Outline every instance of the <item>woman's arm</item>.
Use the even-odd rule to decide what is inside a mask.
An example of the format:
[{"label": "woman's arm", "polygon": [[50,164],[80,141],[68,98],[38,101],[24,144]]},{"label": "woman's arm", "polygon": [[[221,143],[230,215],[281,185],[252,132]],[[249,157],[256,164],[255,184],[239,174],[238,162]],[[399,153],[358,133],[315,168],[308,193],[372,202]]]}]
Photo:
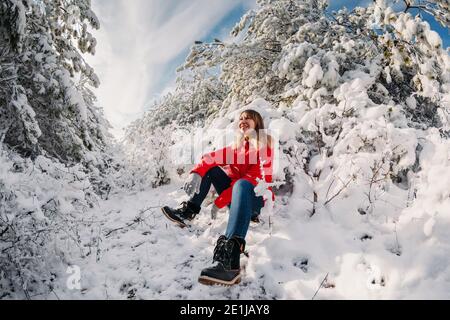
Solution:
[{"label": "woman's arm", "polygon": [[232,194],[232,190],[233,186],[236,181],[231,182],[231,186],[223,191],[214,201],[214,203],[218,208],[222,208],[231,203]]},{"label": "woman's arm", "polygon": [[208,153],[202,156],[201,160],[189,173],[198,173],[202,177],[213,167],[232,163],[233,157],[233,151],[231,146],[227,146],[227,147]]},{"label": "woman's arm", "polygon": [[[268,148],[264,148],[259,151],[259,156],[258,163],[250,166],[249,170],[240,178],[247,180],[255,186],[258,184],[257,179],[262,179],[264,176],[264,180],[268,183],[272,183],[273,161],[273,149]],[[232,199],[232,190],[234,183],[238,180],[236,180],[231,183],[231,186],[222,192],[215,200],[215,204],[218,208],[222,208],[230,203]],[[272,201],[274,199],[274,195],[272,191]],[[273,191],[270,186],[269,190]]]}]

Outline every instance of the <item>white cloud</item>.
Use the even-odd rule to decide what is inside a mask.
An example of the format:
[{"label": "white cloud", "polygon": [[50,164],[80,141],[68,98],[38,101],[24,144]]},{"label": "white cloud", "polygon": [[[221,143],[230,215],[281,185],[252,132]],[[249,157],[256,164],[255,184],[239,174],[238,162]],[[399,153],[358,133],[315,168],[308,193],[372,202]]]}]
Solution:
[{"label": "white cloud", "polygon": [[101,85],[96,91],[99,106],[103,108],[106,116],[113,126],[112,133],[117,137],[122,137],[122,128],[138,117],[142,112],[148,101],[159,94],[155,89],[164,75],[163,73],[169,63],[196,40],[205,36],[236,6],[250,0],[218,0],[214,1],[204,0],[181,1],[173,0],[93,0],[92,5],[101,23],[101,30],[93,32],[98,42],[95,56],[87,58],[88,62],[92,65],[100,77]]}]

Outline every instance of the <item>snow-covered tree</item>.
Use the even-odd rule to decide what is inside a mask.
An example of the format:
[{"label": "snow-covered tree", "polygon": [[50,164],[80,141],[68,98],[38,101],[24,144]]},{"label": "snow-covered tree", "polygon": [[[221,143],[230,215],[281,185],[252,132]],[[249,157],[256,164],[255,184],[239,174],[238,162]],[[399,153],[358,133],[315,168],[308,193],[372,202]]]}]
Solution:
[{"label": "snow-covered tree", "polygon": [[169,173],[170,168],[170,160],[168,151],[174,142],[171,135],[176,127],[172,125],[168,125],[149,130],[143,121],[136,121],[128,128],[125,140],[125,165],[124,176],[119,180],[124,182],[121,184],[131,190],[136,189],[140,190],[151,187],[155,188],[159,186],[167,184],[171,181],[170,177],[173,172]]},{"label": "snow-covered tree", "polygon": [[220,111],[223,101],[228,94],[227,87],[215,76],[216,72],[200,67],[193,72],[187,71],[182,73],[177,79],[175,89],[156,101],[142,117],[130,124],[126,131],[124,139],[125,164],[126,168],[120,184],[131,188],[149,186],[155,187],[165,184],[182,174],[187,169],[182,165],[175,165],[170,157],[170,149],[176,142],[173,132],[183,132],[185,136],[191,134],[195,129],[202,127]]},{"label": "snow-covered tree", "polygon": [[80,236],[90,224],[86,219],[86,211],[98,204],[99,196],[106,199],[114,183],[113,179],[119,164],[114,158],[114,146],[107,131],[108,124],[99,108],[95,106],[95,96],[91,89],[99,85],[99,81],[93,70],[84,60],[83,53],[94,54],[96,42],[88,29],[99,27],[98,21],[91,9],[89,0],[4,0],[0,5],[0,298],[31,298],[36,295],[52,292],[58,279],[65,277],[64,271],[72,257],[84,257],[91,253],[91,244],[83,244]]},{"label": "snow-covered tree", "polygon": [[[92,215],[88,214],[87,210],[97,205],[99,200],[94,187],[90,182],[90,178],[81,164],[70,167],[39,155],[32,161],[8,150],[0,145],[0,299],[31,299],[51,294],[53,290],[61,290],[57,287],[65,283],[67,266],[80,257],[85,257],[96,251],[94,243],[81,236],[87,230],[92,227]],[[98,232],[92,240],[97,241]]]},{"label": "snow-covered tree", "polygon": [[90,88],[98,86],[99,81],[93,70],[85,61],[82,54],[95,52],[96,39],[90,33],[89,28],[99,28],[99,23],[91,9],[89,0],[31,1],[7,0],[0,3],[0,76],[2,84],[0,94],[1,113],[0,128],[3,143],[25,156],[34,158],[43,153],[67,163],[85,160],[86,153],[93,151],[101,151],[104,147],[107,136],[105,129],[107,124],[103,117],[101,110],[94,106],[95,98]]},{"label": "snow-covered tree", "polygon": [[149,129],[166,126],[172,123],[185,128],[192,126],[203,126],[207,118],[218,111],[228,92],[226,86],[218,79],[214,72],[209,72],[203,68],[199,68],[192,72],[184,72],[181,76],[177,78],[175,89],[164,96],[160,100],[156,101],[149,108],[142,118],[137,120],[132,126],[140,126],[145,125]]}]

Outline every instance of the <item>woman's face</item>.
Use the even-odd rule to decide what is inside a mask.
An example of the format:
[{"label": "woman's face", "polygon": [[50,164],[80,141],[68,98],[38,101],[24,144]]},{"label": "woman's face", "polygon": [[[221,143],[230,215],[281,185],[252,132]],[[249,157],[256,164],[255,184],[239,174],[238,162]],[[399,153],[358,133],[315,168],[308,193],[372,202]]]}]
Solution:
[{"label": "woman's face", "polygon": [[253,130],[256,128],[256,124],[254,120],[249,117],[246,113],[244,113],[240,115],[239,122],[239,130],[243,133],[244,133],[250,129],[254,129]]}]

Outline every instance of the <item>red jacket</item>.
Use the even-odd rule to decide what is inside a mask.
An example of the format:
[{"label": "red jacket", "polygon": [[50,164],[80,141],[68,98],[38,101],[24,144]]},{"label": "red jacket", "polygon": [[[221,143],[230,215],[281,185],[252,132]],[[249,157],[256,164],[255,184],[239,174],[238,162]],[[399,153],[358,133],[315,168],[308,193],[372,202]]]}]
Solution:
[{"label": "red jacket", "polygon": [[[272,183],[272,166],[273,148],[263,147],[258,150],[250,146],[247,140],[244,145],[238,148],[234,148],[230,146],[209,153],[202,156],[200,163],[195,166],[190,173],[197,173],[202,177],[212,168],[216,166],[221,166],[225,171],[231,180],[231,186],[222,192],[214,202],[219,209],[231,203],[232,198],[232,186],[240,179],[244,179],[250,182],[256,187],[258,178],[262,179],[263,174],[266,182]],[[268,189],[272,192],[272,200],[275,200],[273,191],[270,186]],[[261,168],[261,161],[264,163]]]}]

